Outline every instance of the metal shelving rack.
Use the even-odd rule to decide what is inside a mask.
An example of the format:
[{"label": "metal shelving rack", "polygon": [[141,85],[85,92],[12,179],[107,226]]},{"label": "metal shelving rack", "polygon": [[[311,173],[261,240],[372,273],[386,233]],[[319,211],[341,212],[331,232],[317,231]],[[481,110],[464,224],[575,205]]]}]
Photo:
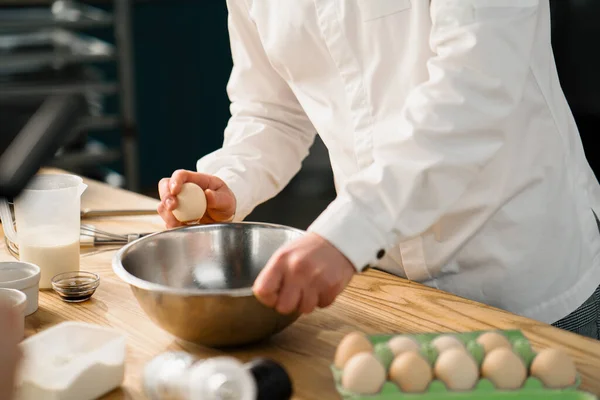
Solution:
[{"label": "metal shelving rack", "polygon": [[[49,6],[24,6],[5,8],[0,0],[0,101],[10,101],[14,99],[41,98],[62,94],[83,95],[89,102],[90,114],[77,120],[68,136],[71,140],[90,131],[119,128],[121,133],[121,149],[106,149],[89,153],[82,151],[78,153],[58,152],[51,165],[71,169],[92,164],[111,162],[120,158],[123,162],[127,189],[139,191],[139,164],[137,122],[135,117],[134,72],[131,12],[132,0],[113,0],[112,14],[92,6],[70,0],[55,0]],[[107,81],[96,74],[91,65],[82,77],[44,81],[2,80],[1,78],[44,66],[55,71],[74,66],[80,67],[99,62],[115,62],[118,70],[118,81]],[[104,115],[98,103],[98,99],[110,95],[118,95],[120,108],[119,115]],[[93,29],[113,27],[115,42],[114,46],[86,34]],[[17,54],[6,51],[19,46],[31,49]]]}]

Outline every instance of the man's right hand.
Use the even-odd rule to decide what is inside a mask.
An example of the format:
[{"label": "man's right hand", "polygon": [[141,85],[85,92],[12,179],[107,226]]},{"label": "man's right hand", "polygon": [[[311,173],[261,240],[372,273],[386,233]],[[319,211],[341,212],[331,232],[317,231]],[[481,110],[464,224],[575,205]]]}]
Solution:
[{"label": "man's right hand", "polygon": [[159,191],[161,202],[156,210],[165,222],[168,228],[172,228],[185,225],[176,219],[172,212],[178,205],[177,200],[177,196],[180,192],[183,184],[189,182],[193,183],[201,187],[205,193],[207,204],[207,210],[200,222],[206,224],[224,222],[228,222],[232,220],[235,214],[236,208],[236,200],[234,194],[229,188],[220,178],[206,174],[185,170],[176,170],[170,178],[163,178],[159,183]]}]

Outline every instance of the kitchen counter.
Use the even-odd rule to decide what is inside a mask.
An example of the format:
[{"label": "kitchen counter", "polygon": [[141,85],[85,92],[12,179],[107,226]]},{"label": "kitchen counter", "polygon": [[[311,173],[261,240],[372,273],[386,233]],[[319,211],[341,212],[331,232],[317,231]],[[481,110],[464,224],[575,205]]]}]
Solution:
[{"label": "kitchen counter", "polygon": [[[371,270],[354,278],[346,290],[331,307],[301,318],[286,330],[272,338],[269,342],[226,352],[245,361],[257,356],[270,357],[284,364],[294,380],[296,399],[337,399],[329,368],[337,344],[345,334],[353,330],[360,330],[369,333],[405,333],[485,330],[490,329],[521,329],[536,348],[552,346],[565,348],[574,359],[583,378],[581,389],[600,396],[600,343],[544,324],[395,277],[379,271]],[[81,269],[97,273],[101,276],[100,286],[90,301],[77,304],[63,303],[53,291],[41,292],[38,311],[26,319],[26,336],[30,336],[62,321],[73,320],[110,326],[126,333],[128,346],[126,376],[122,388],[107,395],[106,399],[144,399],[141,376],[144,364],[156,355],[169,350],[185,350],[201,357],[210,357],[223,354],[217,350],[181,344],[149,320],[137,303],[127,284],[113,274],[111,264],[114,249],[98,249],[82,252]],[[157,200],[90,181],[82,200],[82,208],[107,209],[156,208]],[[164,227],[158,216],[126,216],[84,221],[107,231],[118,233],[149,232],[160,230]],[[0,245],[0,261],[12,259],[2,241]]]}]

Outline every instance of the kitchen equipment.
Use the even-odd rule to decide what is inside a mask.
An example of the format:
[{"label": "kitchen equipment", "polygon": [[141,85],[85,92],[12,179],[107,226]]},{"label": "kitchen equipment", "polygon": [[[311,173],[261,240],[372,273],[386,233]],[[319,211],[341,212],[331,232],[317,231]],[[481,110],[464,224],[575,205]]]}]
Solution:
[{"label": "kitchen equipment", "polygon": [[202,345],[216,347],[246,344],[264,339],[281,331],[297,319],[298,314],[282,315],[260,303],[253,295],[252,286],[256,278],[274,252],[283,245],[303,235],[302,231],[281,225],[242,222],[235,223],[189,226],[152,234],[127,245],[117,252],[113,259],[113,270],[120,278],[129,283],[138,302],[149,317],[158,325],[180,339]]},{"label": "kitchen equipment", "polygon": [[58,0],[53,2],[52,7],[18,8],[4,8],[0,14],[0,32],[11,32],[25,30],[32,30],[51,27],[66,27],[76,29],[108,26],[112,23],[113,19],[111,15],[100,9],[68,0]]},{"label": "kitchen equipment", "polygon": [[24,312],[26,316],[33,314],[38,308],[38,299],[39,283],[41,272],[39,266],[29,263],[13,261],[9,262],[0,262],[0,288],[8,288],[22,291],[27,296],[27,306]]},{"label": "kitchen equipment", "polygon": [[63,174],[43,174],[35,177],[15,201],[14,211],[17,231],[15,231],[9,206],[6,200],[0,200],[0,218],[3,222],[3,229],[8,239],[17,244],[19,249],[20,260],[38,265],[42,271],[39,285],[41,289],[51,288],[51,278],[59,273],[79,269],[80,246],[79,242],[80,230],[80,196],[87,187],[79,176]]},{"label": "kitchen equipment", "polygon": [[149,234],[147,233],[117,234],[102,230],[92,225],[82,224],[80,230],[80,242],[82,246],[89,245],[95,246],[104,245],[124,245]]},{"label": "kitchen equipment", "polygon": [[82,209],[81,212],[81,218],[86,219],[107,217],[122,216],[138,216],[157,215],[157,209],[120,209],[108,210]]},{"label": "kitchen equipment", "polygon": [[97,62],[114,59],[114,49],[110,44],[93,37],[60,29],[47,29],[33,32],[25,32],[0,35],[0,55],[2,56],[0,64],[0,75],[4,75],[36,71],[48,66],[57,68],[67,64],[86,62]]},{"label": "kitchen equipment", "polygon": [[86,301],[90,299],[98,287],[100,282],[100,279],[98,275],[90,272],[80,271],[68,272],[59,274],[52,278],[51,284],[53,288],[65,302],[69,302],[74,303]]},{"label": "kitchen equipment", "polygon": [[[118,234],[109,232],[99,229],[92,225],[82,224],[80,227],[80,247],[112,246],[122,246],[147,235],[150,233],[140,233]],[[5,236],[4,240],[9,253],[14,257],[18,259],[19,257],[19,252],[18,245],[11,241]]]},{"label": "kitchen equipment", "polygon": [[198,399],[213,400],[225,399],[232,400],[290,400],[293,390],[292,383],[286,370],[281,365],[270,359],[255,359],[245,365],[233,357],[223,356],[200,360],[185,352],[166,352],[156,357],[146,364],[144,371],[144,386],[146,395],[152,400],[194,400]]},{"label": "kitchen equipment", "polygon": [[5,87],[0,80],[0,127],[2,127],[0,137],[0,197],[16,197],[26,186],[29,180],[34,177],[41,165],[49,160],[65,141],[74,121],[78,119],[86,110],[84,97],[76,94],[64,95],[56,95],[51,92],[48,97],[43,100],[36,99],[27,101],[13,99],[1,99],[6,94]]},{"label": "kitchen equipment", "polygon": [[18,374],[16,398],[20,400],[52,400],[67,399],[90,400],[98,398],[121,385],[124,377],[124,367],[126,343],[125,337],[116,330],[86,323],[70,322],[63,322],[28,338],[21,343],[24,358]]},{"label": "kitchen equipment", "polygon": [[21,315],[18,321],[18,326],[16,330],[19,338],[24,338],[24,326],[25,312],[27,305],[27,297],[24,293],[20,291],[15,289],[5,288],[0,288],[0,304],[7,304],[10,308],[14,309],[17,313]]},{"label": "kitchen equipment", "polygon": [[[102,170],[109,163],[122,158],[128,189],[138,190],[139,175],[137,147],[137,128],[135,116],[133,45],[131,29],[132,0],[112,0],[108,11],[69,0],[54,0],[44,6],[19,2],[12,7],[3,5],[0,17],[0,39],[2,43],[0,53],[0,100],[12,104],[16,101],[52,96],[79,95],[85,96],[89,104],[89,115],[78,119],[72,118],[63,134],[71,139],[68,148],[51,152],[52,158],[50,165],[64,170],[75,171],[94,169]],[[91,130],[118,129],[122,137],[121,148],[99,148],[86,140]],[[22,179],[9,181],[9,194],[5,190],[4,175],[11,177],[10,173],[0,173],[0,196],[15,196],[20,188],[14,186],[22,183]],[[106,115],[103,111],[105,96],[118,95],[118,114]],[[113,37],[102,42],[89,28],[110,27]],[[102,73],[100,64],[110,64],[109,71],[115,69],[117,77],[111,78]],[[33,140],[27,140],[27,145],[52,150],[47,142],[37,143]],[[35,153],[29,163],[40,163]],[[27,168],[24,174],[30,176],[34,173]],[[13,156],[9,160],[16,165],[18,160]],[[97,37],[82,34],[83,30]]]}]

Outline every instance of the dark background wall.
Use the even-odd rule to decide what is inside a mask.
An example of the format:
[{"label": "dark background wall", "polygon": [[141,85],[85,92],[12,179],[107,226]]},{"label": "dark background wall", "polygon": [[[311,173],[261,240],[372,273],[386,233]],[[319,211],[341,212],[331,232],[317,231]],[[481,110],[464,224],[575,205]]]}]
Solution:
[{"label": "dark background wall", "polygon": [[[203,155],[218,148],[222,143],[223,131],[229,117],[229,103],[225,90],[232,64],[227,31],[227,13],[225,1],[185,1],[172,0],[135,3],[133,27],[137,107],[140,137],[141,185],[146,190],[153,188],[158,180],[179,168],[194,169],[196,160]],[[118,144],[118,134],[102,132],[94,136],[107,144]],[[117,99],[109,99],[106,103],[106,110],[113,112],[117,111]],[[97,35],[105,40],[112,41],[113,36],[110,30]],[[100,66],[109,78],[116,74],[114,68]],[[123,171],[119,162],[112,167],[119,171]]]}]

